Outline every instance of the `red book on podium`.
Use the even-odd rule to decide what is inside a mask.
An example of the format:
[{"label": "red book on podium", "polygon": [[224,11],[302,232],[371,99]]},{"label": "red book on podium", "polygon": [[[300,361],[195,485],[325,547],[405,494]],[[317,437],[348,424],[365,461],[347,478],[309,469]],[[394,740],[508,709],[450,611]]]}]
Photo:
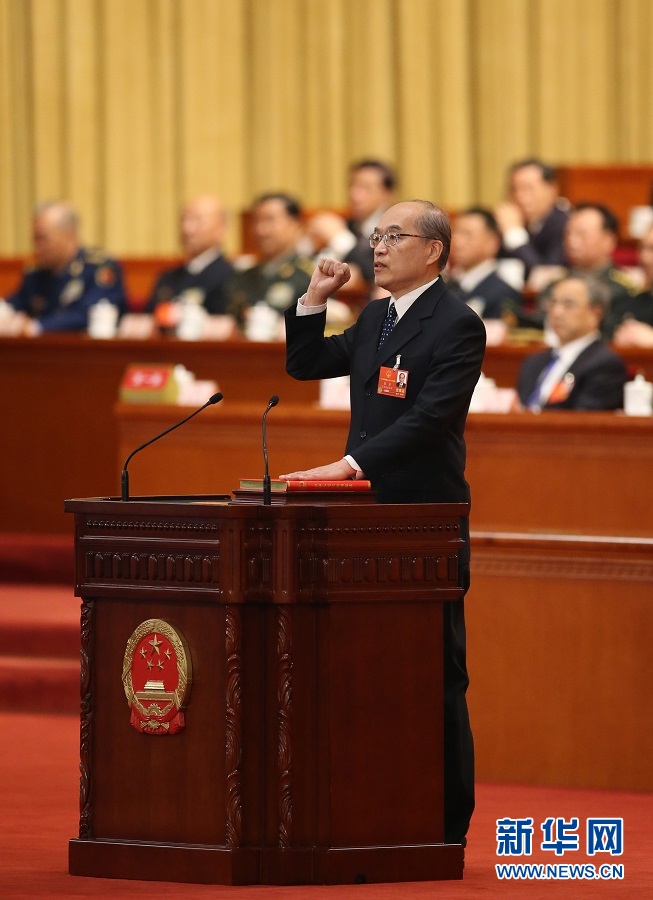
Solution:
[{"label": "red book on podium", "polygon": [[[292,480],[286,481],[275,479],[270,481],[271,505],[338,503],[375,503],[375,493],[371,488],[371,482],[367,480]],[[241,503],[261,503],[263,496],[263,479],[241,479],[239,488],[233,490],[234,502]]]}]

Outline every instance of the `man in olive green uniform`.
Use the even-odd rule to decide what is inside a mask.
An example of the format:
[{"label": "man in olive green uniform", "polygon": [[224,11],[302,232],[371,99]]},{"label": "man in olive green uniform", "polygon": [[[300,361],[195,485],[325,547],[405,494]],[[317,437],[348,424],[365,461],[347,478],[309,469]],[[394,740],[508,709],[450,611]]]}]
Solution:
[{"label": "man in olive green uniform", "polygon": [[280,321],[285,310],[295,305],[297,301],[308,289],[313,267],[310,261],[297,253],[296,246],[302,232],[301,209],[297,199],[282,193],[269,193],[258,198],[253,205],[253,228],[259,255],[258,264],[249,269],[235,274],[226,287],[228,298],[228,310],[236,319],[242,328],[245,323],[248,309],[258,303],[262,303],[278,312]]},{"label": "man in olive green uniform", "polygon": [[[564,234],[565,251],[569,264],[569,275],[590,275],[607,286],[610,298],[609,304],[601,325],[601,334],[604,339],[611,339],[618,325],[622,320],[637,290],[622,270],[613,263],[613,255],[618,243],[618,222],[611,210],[601,204],[585,203],[575,207],[570,214]],[[549,288],[544,294],[551,293]]]}]

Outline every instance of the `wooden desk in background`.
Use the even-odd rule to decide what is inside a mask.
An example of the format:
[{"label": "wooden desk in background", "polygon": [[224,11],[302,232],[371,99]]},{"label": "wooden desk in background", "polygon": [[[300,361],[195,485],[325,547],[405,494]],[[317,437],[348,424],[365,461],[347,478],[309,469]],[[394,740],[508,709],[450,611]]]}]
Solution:
[{"label": "wooden desk in background", "polygon": [[[467,476],[472,492],[471,526],[474,531],[528,531],[573,532],[598,535],[635,535],[653,537],[653,516],[650,511],[650,499],[653,494],[653,418],[631,418],[617,413],[557,413],[539,414],[469,414],[467,429]],[[223,493],[237,487],[239,477],[262,478],[261,406],[235,405],[224,402],[134,457],[129,467],[132,494]],[[270,414],[266,423],[271,476],[332,461],[343,454],[349,419],[348,412],[280,404]],[[179,419],[183,413],[177,408],[121,405],[116,408],[119,436],[115,472],[131,450]]]},{"label": "wooden desk in background", "polygon": [[[48,335],[35,339],[0,339],[0,419],[2,423],[0,489],[0,531],[59,533],[69,531],[70,525],[62,510],[65,498],[119,493],[118,434],[113,411],[124,371],[130,363],[182,363],[199,378],[216,380],[230,404],[252,401],[263,409],[271,393],[277,392],[286,402],[310,404],[318,399],[318,384],[297,382],[285,374],[285,347],[280,344],[252,344],[245,341],[196,343],[162,339],[147,341],[94,341],[82,335]],[[167,410],[176,419],[184,414],[178,406]]]},{"label": "wooden desk in background", "polygon": [[[64,533],[70,528],[62,510],[64,498],[119,493],[119,471],[125,457],[119,449],[118,428],[114,413],[121,378],[128,363],[181,362],[199,378],[216,380],[226,398],[215,413],[221,414],[242,403],[253,403],[250,452],[253,464],[259,460],[260,432],[256,423],[272,392],[280,395],[281,403],[269,418],[271,442],[285,408],[315,405],[320,391],[317,382],[297,382],[285,374],[285,347],[282,343],[215,342],[181,342],[174,339],[94,341],[79,335],[50,335],[35,339],[0,339],[0,406],[2,467],[0,477],[0,531]],[[521,361],[533,347],[488,347],[483,371],[501,386],[513,387]],[[142,419],[144,440],[156,434],[160,419],[169,424],[183,416],[184,410],[176,407],[132,413],[135,425]],[[628,364],[653,378],[653,350],[624,353]],[[339,422],[331,448],[340,454],[346,431],[346,415],[335,414]],[[317,434],[306,446],[313,449],[316,461],[328,455],[321,438],[322,424],[316,424]],[[134,487],[137,491],[139,466],[148,464],[157,447],[133,460]],[[628,430],[638,426],[624,424],[625,433],[610,444],[619,459],[627,451],[619,449],[619,442],[629,443]],[[502,449],[497,447],[492,472],[493,490],[498,491],[495,475],[503,465]],[[284,468],[280,448],[271,443],[271,462],[280,471]],[[487,427],[496,432],[492,440],[497,441],[505,426],[497,424]],[[560,443],[571,419],[566,419],[555,440]],[[531,440],[530,453],[537,453],[538,436]],[[290,438],[288,450],[297,450],[297,441]],[[470,456],[470,478],[474,479],[474,461]],[[302,422],[304,411],[295,412],[296,421]],[[521,481],[530,476],[524,463]],[[175,435],[165,441],[173,449]],[[489,417],[488,423],[498,423],[497,417]],[[233,440],[245,444],[236,432]],[[129,447],[129,451],[141,442],[137,439]],[[329,420],[326,413],[319,423]],[[199,425],[199,419],[186,429]]]},{"label": "wooden desk in background", "polygon": [[[616,414],[561,414],[470,415],[467,428],[468,476],[472,490],[472,586],[466,604],[471,682],[469,701],[475,736],[478,778],[486,780],[644,790],[653,790],[650,681],[653,676],[650,636],[653,625],[653,518],[649,510],[653,489],[653,418],[630,418]],[[198,419],[133,458],[130,468],[133,494],[223,492],[236,486],[239,477],[262,477],[261,408],[228,404],[205,411]],[[342,453],[349,417],[347,411],[328,411],[280,404],[268,417],[268,445],[272,474],[330,461]],[[117,406],[121,461],[131,449],[176,420],[180,410]]]}]

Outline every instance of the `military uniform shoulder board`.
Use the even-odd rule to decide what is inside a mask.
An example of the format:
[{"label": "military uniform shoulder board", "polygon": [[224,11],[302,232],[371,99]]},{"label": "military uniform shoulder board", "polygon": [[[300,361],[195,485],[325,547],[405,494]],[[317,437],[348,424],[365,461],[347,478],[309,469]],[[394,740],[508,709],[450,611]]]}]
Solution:
[{"label": "military uniform shoulder board", "polygon": [[97,267],[95,274],[95,281],[98,286],[107,288],[112,287],[117,283],[117,274],[115,266],[112,264],[108,263]]},{"label": "military uniform shoulder board", "polygon": [[315,267],[313,263],[307,258],[303,257],[298,260],[298,267],[311,277]]},{"label": "military uniform shoulder board", "polygon": [[103,250],[99,248],[92,247],[84,249],[84,255],[87,262],[94,265],[101,265],[107,262],[109,258]]},{"label": "military uniform shoulder board", "polygon": [[626,273],[619,269],[612,269],[609,274],[609,276],[612,280],[628,290],[630,293],[634,295],[638,292],[636,287]]}]

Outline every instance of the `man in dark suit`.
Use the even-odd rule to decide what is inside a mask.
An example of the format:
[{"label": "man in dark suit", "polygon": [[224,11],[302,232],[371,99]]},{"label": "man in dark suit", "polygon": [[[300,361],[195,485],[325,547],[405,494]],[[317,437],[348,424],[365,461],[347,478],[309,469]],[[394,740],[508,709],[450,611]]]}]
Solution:
[{"label": "man in dark suit", "polygon": [[566,277],[555,284],[546,303],[548,325],[559,341],[557,348],[536,353],[525,359],[518,378],[517,390],[521,407],[535,411],[558,409],[589,410],[607,410],[623,408],[623,388],[628,376],[623,360],[602,342],[600,332],[601,321],[609,302],[609,294],[605,284],[590,276],[574,275]]},{"label": "man in dark suit", "polygon": [[[325,338],[326,302],[350,278],[347,264],[322,258],[313,274],[307,294],[286,315],[288,373],[302,380],[350,375],[351,420],[344,458],[333,463],[282,477],[308,479],[369,478],[381,503],[469,502],[469,489],[464,477],[465,459],[464,428],[470,400],[481,370],[485,346],[485,328],[476,313],[448,291],[440,275],[449,255],[451,232],[447,214],[426,200],[395,204],[384,213],[369,241],[374,249],[375,284],[391,294],[367,305],[355,324],[339,335]],[[463,600],[445,605],[445,841],[464,842],[474,804],[473,777],[473,746],[465,696],[468,680],[466,668],[464,607]],[[407,372],[405,391],[381,392],[381,367],[396,367]],[[460,583],[466,589],[469,583],[467,519],[461,523],[466,542],[461,560]]]},{"label": "man in dark suit", "polygon": [[497,258],[501,245],[501,235],[495,218],[490,211],[481,207],[471,207],[456,215],[452,233],[452,255],[455,265],[448,280],[449,287],[484,319],[500,319],[504,313],[512,315],[522,307],[522,295],[499,276],[497,269]]},{"label": "man in dark suit", "polygon": [[503,238],[503,256],[522,260],[527,278],[533,267],[541,265],[565,265],[563,239],[570,203],[560,197],[554,168],[537,158],[528,158],[514,163],[510,168],[508,178],[509,199],[496,208],[495,213]]}]

